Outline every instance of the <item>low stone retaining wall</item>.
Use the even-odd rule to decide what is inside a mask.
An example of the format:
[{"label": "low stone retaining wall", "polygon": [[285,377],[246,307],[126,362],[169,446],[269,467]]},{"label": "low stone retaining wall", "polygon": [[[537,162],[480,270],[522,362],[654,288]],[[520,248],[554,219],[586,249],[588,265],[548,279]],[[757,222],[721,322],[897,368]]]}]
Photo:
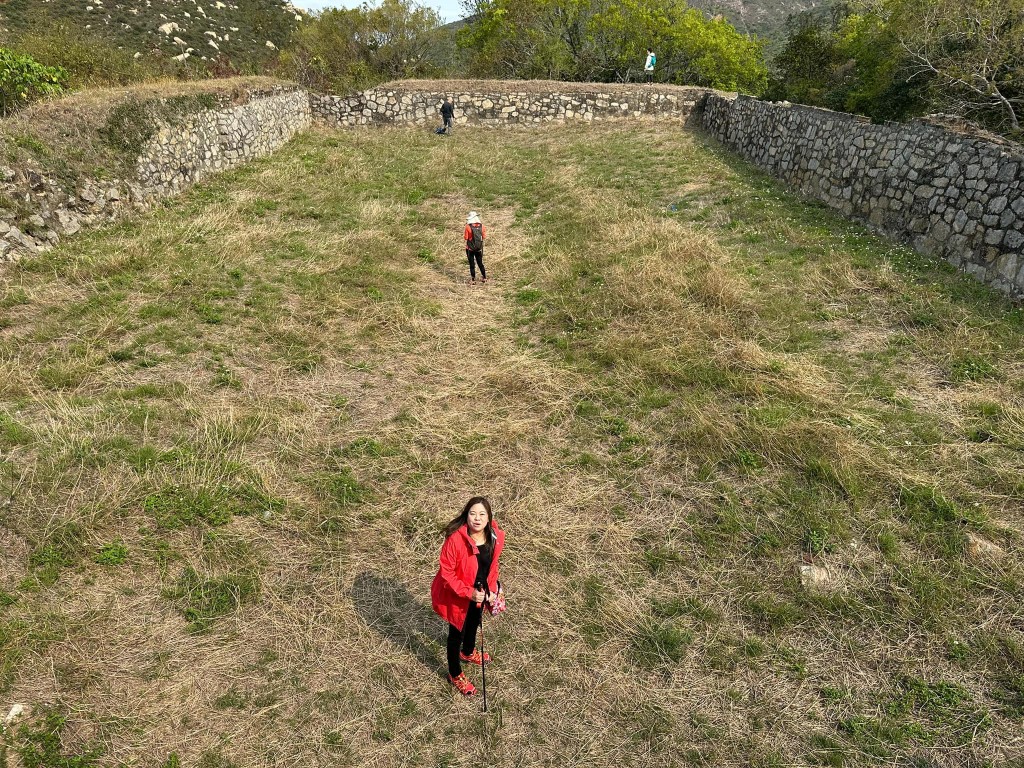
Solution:
[{"label": "low stone retaining wall", "polygon": [[224,103],[222,107],[190,114],[171,124],[160,125],[137,160],[134,177],[99,181],[84,178],[72,192],[59,182],[34,172],[0,168],[0,194],[17,205],[19,212],[0,208],[0,261],[13,259],[22,253],[36,253],[87,227],[117,219],[130,211],[147,208],[154,200],[177,193],[190,184],[214,172],[222,171],[276,150],[297,132],[310,127],[311,117],[308,94],[298,87],[280,87],[248,94],[244,104]]},{"label": "low stone retaining wall", "polygon": [[166,194],[172,194],[212,173],[221,171],[258,157],[270,154],[280,147],[299,131],[307,129],[311,125],[310,97],[303,89],[296,89],[257,96],[245,104],[220,110],[201,112],[190,117],[183,124],[162,127],[137,162],[138,182],[144,187]]},{"label": "low stone retaining wall", "polygon": [[653,116],[686,120],[709,91],[705,89],[673,86],[615,86],[534,81],[518,82],[455,81],[433,84],[425,83],[395,83],[347,96],[310,94],[313,118],[332,126],[356,126],[394,124],[441,125],[440,107],[446,97],[452,97],[456,124],[505,125],[538,125],[550,122],[585,121]]},{"label": "low stone retaining wall", "polygon": [[707,131],[749,161],[800,191],[897,239],[911,243],[918,252],[942,258],[988,284],[1016,298],[1024,298],[1024,148],[918,121],[905,124],[873,125],[855,116],[796,105],[767,103],[748,98],[709,94],[704,105],[702,124]]},{"label": "low stone retaining wall", "polygon": [[697,88],[634,85],[628,86],[544,82],[402,81],[343,97],[308,93],[297,87],[281,86],[249,94],[244,103],[228,103],[161,126],[137,160],[134,178],[83,182],[73,193],[37,173],[0,168],[0,194],[18,205],[19,213],[0,208],[0,260],[46,247],[82,229],[149,205],[154,199],[175,193],[205,176],[272,152],[315,120],[334,126],[440,125],[439,108],[445,97],[453,97],[456,123],[504,126],[648,117],[695,122],[741,156],[801,192],[913,246],[921,253],[941,257],[1001,291],[1024,299],[1024,147],[920,122],[875,126],[855,116],[795,105],[774,104]]}]

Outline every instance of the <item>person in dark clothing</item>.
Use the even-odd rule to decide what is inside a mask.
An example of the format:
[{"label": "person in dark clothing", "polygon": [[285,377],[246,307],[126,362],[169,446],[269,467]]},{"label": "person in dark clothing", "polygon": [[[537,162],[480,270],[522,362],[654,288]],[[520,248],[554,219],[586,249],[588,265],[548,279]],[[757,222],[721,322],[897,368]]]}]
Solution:
[{"label": "person in dark clothing", "polygon": [[441,550],[439,569],[431,585],[431,601],[435,612],[449,623],[447,646],[448,679],[459,692],[467,696],[475,694],[476,689],[462,670],[462,663],[482,665],[491,661],[490,654],[481,654],[475,646],[484,606],[498,598],[502,591],[499,581],[499,557],[504,545],[505,535],[494,521],[490,503],[486,497],[476,496],[467,501],[460,515],[450,522],[446,529],[446,538]]},{"label": "person in dark clothing", "polygon": [[442,127],[445,133],[449,134],[452,130],[454,118],[454,108],[451,97],[447,97],[443,103],[440,110],[443,121]]},{"label": "person in dark clothing", "polygon": [[465,248],[470,270],[470,284],[476,284],[476,268],[479,267],[482,283],[487,283],[487,276],[483,261],[483,253],[484,239],[486,235],[485,229],[476,211],[470,211],[467,218],[467,223],[464,229]]}]

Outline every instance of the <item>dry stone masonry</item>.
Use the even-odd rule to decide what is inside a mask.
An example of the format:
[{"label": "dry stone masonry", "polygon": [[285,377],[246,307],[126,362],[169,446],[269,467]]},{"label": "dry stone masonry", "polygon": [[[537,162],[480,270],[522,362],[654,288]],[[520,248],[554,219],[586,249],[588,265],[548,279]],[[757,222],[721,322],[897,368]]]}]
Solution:
[{"label": "dry stone masonry", "polygon": [[329,125],[348,127],[393,124],[440,125],[439,107],[446,97],[452,97],[456,125],[475,124],[492,126],[515,125],[538,125],[551,122],[585,121],[652,116],[681,119],[688,118],[707,93],[706,89],[665,86],[612,86],[555,82],[470,82],[450,83],[454,91],[422,87],[431,83],[396,83],[368,90],[345,97],[311,94],[311,102],[314,118]]},{"label": "dry stone masonry", "polygon": [[310,126],[311,118],[309,95],[303,90],[296,88],[251,98],[246,104],[225,109],[200,112],[173,126],[163,126],[137,161],[137,181],[145,188],[161,195],[172,194],[210,174],[230,168],[252,159],[270,154],[287,142],[292,136]]},{"label": "dry stone masonry", "polygon": [[988,284],[1018,299],[1024,296],[1024,147],[995,139],[959,132],[923,121],[900,124],[873,125],[856,116],[796,105],[761,102],[750,98],[709,94],[704,105],[702,127],[743,157],[808,196],[821,201],[848,216],[863,220],[889,236],[911,243],[918,252],[942,258]]},{"label": "dry stone masonry", "polygon": [[73,193],[37,173],[0,168],[0,193],[20,210],[0,209],[0,260],[43,249],[81,229],[149,205],[154,199],[175,193],[207,175],[274,151],[314,120],[335,127],[402,125],[433,126],[440,124],[439,108],[445,97],[453,97],[456,125],[535,126],[558,122],[652,117],[699,125],[730,148],[799,191],[896,238],[910,242],[919,252],[942,258],[1009,295],[1024,299],[1024,148],[992,138],[956,131],[923,121],[875,126],[856,116],[788,104],[774,104],[697,88],[539,82],[453,81],[403,81],[344,96],[310,94],[292,85],[250,92],[243,103],[228,103],[161,126],[137,160],[134,179],[83,182]]},{"label": "dry stone masonry", "polygon": [[33,171],[0,168],[0,194],[19,210],[0,209],[0,261],[13,259],[22,254],[39,252],[87,227],[116,219],[131,211],[147,208],[154,200],[180,192],[185,186],[213,173],[275,151],[297,132],[308,128],[311,122],[308,94],[295,86],[250,92],[243,104],[224,103],[221,107],[186,116],[172,125],[161,125],[136,162],[136,176],[126,179],[82,180],[74,191],[66,189],[61,183]]}]

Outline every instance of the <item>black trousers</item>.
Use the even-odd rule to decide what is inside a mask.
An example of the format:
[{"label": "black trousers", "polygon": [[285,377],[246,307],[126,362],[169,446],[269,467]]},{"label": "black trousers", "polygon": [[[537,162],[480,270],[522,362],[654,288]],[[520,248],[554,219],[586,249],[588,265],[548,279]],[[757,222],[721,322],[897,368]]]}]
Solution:
[{"label": "black trousers", "polygon": [[470,655],[475,647],[476,634],[480,625],[482,613],[481,608],[477,606],[475,602],[470,601],[465,623],[461,631],[450,623],[447,644],[447,661],[450,675],[454,678],[463,672],[459,652]]},{"label": "black trousers", "polygon": [[466,249],[466,253],[471,274],[471,279],[476,280],[476,266],[478,265],[482,278],[486,280],[486,271],[483,262],[483,251],[476,252]]}]

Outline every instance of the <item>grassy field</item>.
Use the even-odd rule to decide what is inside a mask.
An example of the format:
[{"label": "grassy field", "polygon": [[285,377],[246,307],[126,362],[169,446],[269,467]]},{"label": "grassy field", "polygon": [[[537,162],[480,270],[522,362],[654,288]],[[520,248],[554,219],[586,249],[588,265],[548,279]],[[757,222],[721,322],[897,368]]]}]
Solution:
[{"label": "grassy field", "polygon": [[[153,212],[4,269],[0,283],[0,705],[31,704],[33,717],[6,733],[0,765],[397,766],[1021,766],[1024,749],[1024,568],[1021,561],[1024,428],[1024,313],[986,289],[792,196],[700,137],[669,125],[639,123],[524,131],[463,130],[448,140],[412,130],[308,133],[273,157],[220,177]],[[472,493],[489,494],[509,538],[502,569],[511,611],[486,627],[492,714],[454,696],[443,679],[444,625],[430,613],[428,590],[445,524]],[[474,207],[488,226],[489,286],[467,286],[461,222]]]}]

